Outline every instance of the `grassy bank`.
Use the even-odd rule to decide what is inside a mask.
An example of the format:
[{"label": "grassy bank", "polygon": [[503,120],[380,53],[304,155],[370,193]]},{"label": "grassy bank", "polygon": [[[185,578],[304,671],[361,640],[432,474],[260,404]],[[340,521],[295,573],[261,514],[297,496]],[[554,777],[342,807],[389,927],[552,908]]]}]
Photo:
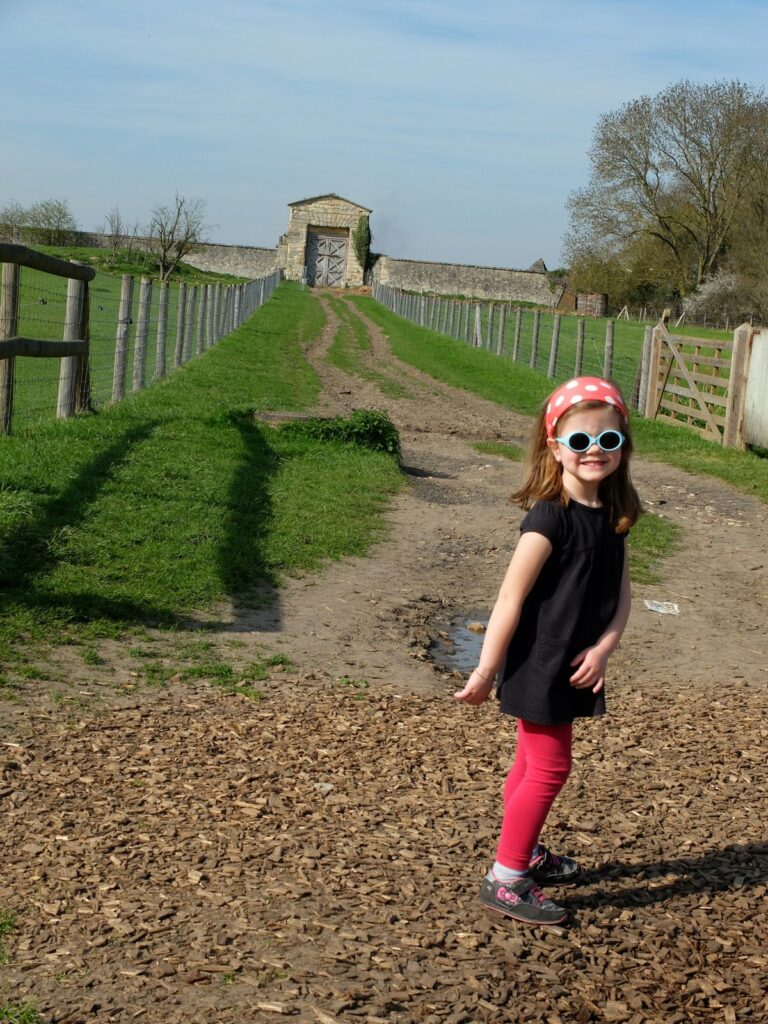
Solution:
[{"label": "grassy bank", "polygon": [[[128,274],[138,277],[145,276],[158,280],[157,261],[151,254],[137,249],[132,250],[120,249],[113,253],[110,249],[76,245],[54,246],[34,245],[34,249],[65,260],[73,260],[86,263],[105,275],[119,275]],[[172,282],[184,282],[190,284],[213,283],[241,283],[247,279],[233,275],[219,274],[201,270],[182,261],[168,278]]]},{"label": "grassy bank", "polygon": [[3,588],[0,627],[0,656],[8,657],[18,636],[50,640],[63,635],[107,635],[140,623],[174,624],[178,615],[226,597],[254,600],[263,586],[277,582],[283,574],[314,568],[326,560],[364,552],[381,528],[380,510],[388,495],[400,485],[400,472],[391,456],[354,445],[307,438],[260,423],[253,413],[266,410],[301,410],[315,403],[320,385],[303,356],[304,345],[323,328],[322,309],[309,292],[284,284],[269,302],[228,339],[166,380],[98,415],[31,429],[0,443],[0,576]]},{"label": "grassy bank", "polygon": [[[554,386],[545,374],[422,328],[396,316],[370,298],[355,295],[351,300],[387,333],[391,347],[399,358],[443,381],[496,402],[504,408],[531,415],[535,414]],[[764,501],[768,501],[768,460],[755,453],[725,449],[716,443],[704,440],[693,432],[636,417],[633,422],[633,433],[638,451],[641,455],[667,462],[692,473],[715,476]]]}]

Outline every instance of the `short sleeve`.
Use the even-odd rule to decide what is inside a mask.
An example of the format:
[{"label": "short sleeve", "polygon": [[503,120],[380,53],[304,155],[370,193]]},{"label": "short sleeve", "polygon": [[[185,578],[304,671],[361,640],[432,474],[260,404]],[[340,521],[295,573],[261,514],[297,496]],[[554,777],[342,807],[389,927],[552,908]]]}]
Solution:
[{"label": "short sleeve", "polygon": [[533,508],[529,511],[521,522],[520,529],[521,534],[528,532],[539,533],[548,539],[553,546],[561,545],[565,537],[565,525],[566,513],[564,507],[557,502],[547,501],[536,502]]}]

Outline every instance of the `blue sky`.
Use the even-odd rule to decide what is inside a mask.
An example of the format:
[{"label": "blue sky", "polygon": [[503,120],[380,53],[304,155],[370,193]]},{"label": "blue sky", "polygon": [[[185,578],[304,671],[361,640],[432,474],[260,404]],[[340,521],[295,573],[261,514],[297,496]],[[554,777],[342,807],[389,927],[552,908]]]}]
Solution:
[{"label": "blue sky", "polygon": [[756,2],[629,0],[486,0],[482,4],[458,0],[280,0],[274,3],[240,0],[0,0],[1,77],[6,98],[0,110],[0,206],[12,199],[26,205],[45,197],[67,198],[81,228],[95,229],[116,203],[127,220],[146,223],[152,206],[172,201],[175,192],[205,200],[212,241],[272,246],[287,226],[288,202],[332,191],[373,209],[374,249],[393,255],[525,268],[542,256],[550,267],[559,266],[568,192],[587,182],[589,138],[600,114],[682,78],[705,82],[734,77],[763,88],[766,84],[764,46],[768,33],[768,7]]}]

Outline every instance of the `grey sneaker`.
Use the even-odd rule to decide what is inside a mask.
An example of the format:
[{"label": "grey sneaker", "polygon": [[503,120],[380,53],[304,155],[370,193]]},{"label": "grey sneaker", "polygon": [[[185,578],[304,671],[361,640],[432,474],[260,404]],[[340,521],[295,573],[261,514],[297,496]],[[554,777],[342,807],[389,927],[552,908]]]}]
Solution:
[{"label": "grey sneaker", "polygon": [[540,854],[529,864],[529,874],[539,885],[558,884],[567,884],[577,880],[581,872],[579,864],[571,858],[554,855],[546,846],[540,845]]},{"label": "grey sneaker", "polygon": [[546,898],[532,877],[526,876],[508,881],[498,880],[489,871],[483,881],[480,893],[480,901],[487,908],[517,920],[532,924],[551,925],[560,923],[568,918],[568,912],[565,908]]}]

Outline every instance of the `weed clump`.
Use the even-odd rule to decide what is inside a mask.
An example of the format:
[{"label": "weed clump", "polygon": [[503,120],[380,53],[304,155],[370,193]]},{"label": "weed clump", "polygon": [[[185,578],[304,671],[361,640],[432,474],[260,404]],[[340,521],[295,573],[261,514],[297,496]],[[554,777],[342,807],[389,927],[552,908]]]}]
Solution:
[{"label": "weed clump", "polygon": [[282,427],[283,431],[294,436],[326,442],[335,442],[354,445],[399,456],[400,452],[400,441],[397,429],[387,414],[381,411],[357,409],[348,417],[325,418],[319,417],[293,421]]}]

